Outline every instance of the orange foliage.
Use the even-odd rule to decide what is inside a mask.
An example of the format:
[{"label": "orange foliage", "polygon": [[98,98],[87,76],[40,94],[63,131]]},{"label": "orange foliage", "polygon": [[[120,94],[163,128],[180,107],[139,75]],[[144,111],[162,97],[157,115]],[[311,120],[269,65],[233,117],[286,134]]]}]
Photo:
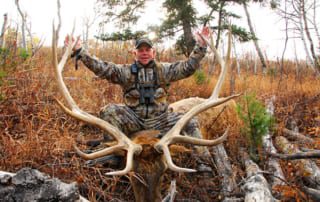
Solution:
[{"label": "orange foliage", "polygon": [[[53,76],[50,49],[44,48],[33,58],[18,66],[15,71],[8,72],[8,76],[4,78],[1,87],[1,94],[5,97],[0,102],[0,170],[15,172],[19,169],[27,166],[32,167],[68,182],[75,181],[79,183],[81,194],[85,195],[91,201],[108,201],[113,198],[129,202],[133,197],[127,178],[104,176],[110,168],[99,165],[93,167],[87,166],[83,160],[74,155],[72,145],[80,133],[84,134],[87,138],[101,136],[101,131],[91,128],[83,130],[83,124],[65,115],[55,103],[54,98],[61,99]],[[240,76],[235,75],[235,87],[234,92],[241,93],[254,91],[261,101],[276,94],[275,110],[278,127],[285,127],[289,117],[295,117],[302,132],[306,132],[310,137],[319,138],[320,99],[316,96],[320,93],[320,80],[307,70],[296,73],[294,64],[287,61],[281,81],[280,76],[253,74],[249,71],[242,71]],[[100,108],[111,102],[122,103],[122,94],[120,88],[104,80],[98,79],[81,64],[78,71],[74,71],[74,65],[70,60],[64,73],[65,81],[74,99],[82,109],[91,113],[97,115]],[[177,178],[178,190],[177,200],[187,198],[191,200],[196,199],[202,201],[217,201],[219,196],[219,176],[214,176],[210,179],[203,179],[197,174],[184,175],[173,173],[167,173]],[[238,158],[238,148],[246,144],[245,140],[240,134],[236,116],[230,109],[227,116],[214,125],[205,127],[213,135],[219,135],[230,124],[229,138],[225,145],[233,166],[237,171],[239,180],[245,174]],[[171,103],[187,97],[196,96],[207,98],[210,94],[219,74],[217,69],[212,76],[208,76],[209,83],[201,85],[197,85],[193,77],[172,84],[169,93]],[[121,44],[114,44],[107,49],[94,51],[98,56],[117,63],[131,62],[132,58]],[[305,198],[302,193],[289,187],[282,187],[278,189],[285,198],[290,198],[302,200]],[[183,58],[183,56],[177,56],[171,51],[165,51],[159,56],[162,62],[171,62]],[[193,167],[186,164],[194,164],[187,149],[183,159],[176,159],[185,167]],[[282,164],[289,181],[295,182],[294,169]],[[231,90],[230,83],[227,79],[220,96],[229,95]],[[165,177],[164,186],[170,183],[171,177]],[[209,186],[197,186],[204,182],[209,183]],[[203,68],[208,70],[208,64],[204,61]],[[241,62],[244,70],[246,62]],[[183,151],[182,147],[176,151]],[[171,146],[172,151],[177,149]]]}]

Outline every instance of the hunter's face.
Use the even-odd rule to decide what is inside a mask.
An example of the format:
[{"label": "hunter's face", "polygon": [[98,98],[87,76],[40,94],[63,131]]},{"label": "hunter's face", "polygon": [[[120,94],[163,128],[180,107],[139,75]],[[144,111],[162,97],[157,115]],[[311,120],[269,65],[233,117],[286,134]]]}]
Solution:
[{"label": "hunter's face", "polygon": [[155,50],[148,45],[146,44],[142,44],[139,48],[135,50],[135,59],[141,63],[143,65],[149,64],[150,60],[153,60],[155,56]]}]

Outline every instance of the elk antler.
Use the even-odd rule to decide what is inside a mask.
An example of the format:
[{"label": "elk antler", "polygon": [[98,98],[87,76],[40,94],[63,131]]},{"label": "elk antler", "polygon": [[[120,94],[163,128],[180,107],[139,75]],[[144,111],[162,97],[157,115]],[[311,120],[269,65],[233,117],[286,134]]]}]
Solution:
[{"label": "elk antler", "polygon": [[[183,128],[193,117],[202,112],[212,107],[214,107],[224,103],[234,98],[239,96],[241,94],[233,95],[223,98],[218,98],[219,93],[225,77],[227,71],[227,67],[226,63],[222,58],[218,52],[213,44],[213,39],[210,43],[204,36],[200,35],[207,44],[214,52],[220,64],[221,68],[221,72],[219,78],[211,96],[201,104],[195,106],[189,111],[185,114],[182,117],[166,135],[162,137],[160,141],[155,145],[155,149],[160,152],[163,152],[169,169],[178,172],[194,172],[197,170],[191,169],[178,167],[173,163],[168,146],[171,144],[180,142],[181,143],[190,143],[196,145],[209,146],[213,146],[221,143],[227,138],[228,128],[222,136],[216,139],[212,140],[208,140],[190,137],[188,136],[182,136],[180,133]],[[228,49],[227,60],[230,56],[231,46],[231,29],[229,29]]]},{"label": "elk antler", "polygon": [[[111,135],[118,141],[117,145],[112,146],[96,152],[89,154],[87,154],[81,151],[74,145],[75,150],[78,155],[85,159],[95,159],[115,152],[121,150],[127,150],[127,159],[126,166],[123,170],[106,173],[108,175],[124,175],[129,172],[132,168],[133,162],[133,158],[134,154],[139,154],[142,150],[141,145],[136,144],[130,140],[127,136],[118,129],[106,121],[96,117],[88,113],[81,110],[77,105],[71,96],[63,80],[62,72],[64,67],[67,60],[70,55],[72,49],[77,42],[69,43],[68,47],[63,55],[61,60],[58,65],[57,54],[56,39],[57,35],[53,24],[52,54],[53,52],[53,64],[55,69],[57,82],[61,93],[63,96],[69,107],[70,108],[65,107],[61,102],[57,100],[57,102],[64,111],[69,115],[77,119],[94,125],[98,127],[107,132]],[[71,41],[73,34],[75,25],[71,35],[68,40]]]}]

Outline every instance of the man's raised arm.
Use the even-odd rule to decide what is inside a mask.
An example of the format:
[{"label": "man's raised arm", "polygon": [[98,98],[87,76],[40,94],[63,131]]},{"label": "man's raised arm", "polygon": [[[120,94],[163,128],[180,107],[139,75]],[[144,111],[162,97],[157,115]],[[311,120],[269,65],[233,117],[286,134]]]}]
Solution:
[{"label": "man's raised arm", "polygon": [[[106,79],[112,82],[113,83],[119,84],[123,84],[127,82],[127,79],[130,79],[130,68],[129,68],[125,65],[121,65],[115,64],[111,62],[106,62],[99,59],[90,55],[88,51],[82,47],[82,45],[81,40],[76,40],[78,41],[74,48],[73,47],[73,52],[72,57],[75,57],[77,62],[79,60],[83,62],[86,67],[93,72],[98,76],[101,78]],[[68,45],[69,41],[68,35],[64,41],[65,45]]]}]

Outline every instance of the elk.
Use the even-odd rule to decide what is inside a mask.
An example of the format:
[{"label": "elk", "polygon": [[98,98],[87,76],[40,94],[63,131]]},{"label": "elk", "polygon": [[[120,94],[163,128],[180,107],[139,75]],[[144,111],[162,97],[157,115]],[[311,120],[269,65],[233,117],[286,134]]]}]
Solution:
[{"label": "elk", "polygon": [[[238,96],[234,95],[222,98],[217,98],[227,71],[225,62],[219,55],[213,45],[206,39],[207,44],[213,49],[218,57],[222,70],[218,82],[209,99],[202,99],[197,101],[197,105],[194,106],[186,113],[177,122],[161,139],[155,138],[156,131],[144,131],[134,135],[136,137],[129,140],[128,136],[111,124],[80,109],[71,96],[63,80],[62,72],[66,62],[76,41],[69,44],[59,63],[57,58],[56,35],[55,27],[53,27],[53,38],[52,43],[53,63],[55,70],[55,74],[60,92],[63,96],[68,106],[68,108],[58,100],[56,101],[65,113],[79,120],[93,125],[112,135],[117,142],[117,144],[89,154],[82,152],[76,145],[74,148],[77,154],[81,157],[87,160],[95,159],[121,151],[125,151],[126,159],[126,167],[122,170],[109,172],[105,175],[124,175],[129,174],[131,183],[133,188],[136,201],[161,201],[160,186],[162,176],[167,169],[177,172],[197,172],[193,169],[179,167],[174,164],[170,152],[170,145],[177,143],[188,143],[193,145],[212,146],[222,143],[227,137],[227,131],[220,137],[216,139],[210,140],[196,138],[180,135],[181,131],[186,124],[196,115],[212,107],[218,106]],[[135,177],[137,175],[142,177],[145,183]],[[230,51],[230,34],[229,36],[229,53]],[[133,176],[132,173],[138,174]]]}]

